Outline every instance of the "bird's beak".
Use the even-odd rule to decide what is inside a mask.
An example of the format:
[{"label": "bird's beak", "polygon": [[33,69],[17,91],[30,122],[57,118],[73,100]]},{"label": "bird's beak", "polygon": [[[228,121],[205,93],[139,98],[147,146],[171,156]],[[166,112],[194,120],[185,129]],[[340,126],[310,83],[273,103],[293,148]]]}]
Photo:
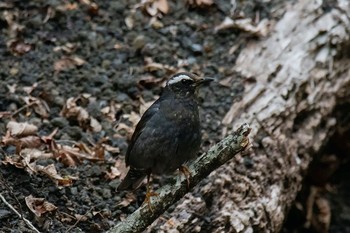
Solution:
[{"label": "bird's beak", "polygon": [[212,78],[207,77],[205,78],[200,79],[195,82],[195,85],[198,86],[206,85],[215,80]]}]

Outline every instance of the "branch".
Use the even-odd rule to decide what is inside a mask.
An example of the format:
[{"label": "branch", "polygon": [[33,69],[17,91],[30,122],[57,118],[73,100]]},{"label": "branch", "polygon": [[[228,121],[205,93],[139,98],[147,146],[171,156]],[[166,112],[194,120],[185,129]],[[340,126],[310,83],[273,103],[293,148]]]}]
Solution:
[{"label": "branch", "polygon": [[[213,171],[234,157],[238,153],[244,150],[248,146],[249,142],[248,136],[251,130],[248,124],[243,124],[240,128],[231,135],[230,135],[214,146],[206,153],[205,153],[189,164],[189,169],[191,172],[191,177],[189,177],[190,184],[190,188],[192,188],[209,175]],[[174,179],[172,183],[168,184],[157,190],[158,196],[152,200],[152,210],[149,209],[147,205],[143,205],[126,219],[108,231],[110,233],[117,233],[121,232],[125,233],[130,232],[141,232],[155,220],[173,204],[181,198],[187,193],[187,181],[182,175],[181,178]]]},{"label": "branch", "polygon": [[26,226],[30,227],[34,232],[39,233],[41,232],[35,228],[33,224],[17,211],[11,204],[7,202],[3,195],[0,192],[0,198],[4,203],[5,204],[15,213],[22,219],[24,220],[24,222],[28,225]]}]

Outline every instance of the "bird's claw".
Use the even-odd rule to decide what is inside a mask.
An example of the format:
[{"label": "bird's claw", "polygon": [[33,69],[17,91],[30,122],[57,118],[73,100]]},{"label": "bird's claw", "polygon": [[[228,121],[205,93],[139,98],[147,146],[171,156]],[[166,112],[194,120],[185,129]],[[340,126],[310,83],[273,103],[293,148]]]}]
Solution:
[{"label": "bird's claw", "polygon": [[189,191],[190,187],[190,177],[192,176],[190,171],[187,166],[183,165],[179,168],[179,169],[182,174],[183,172],[184,177],[185,176],[187,183],[187,191]]}]

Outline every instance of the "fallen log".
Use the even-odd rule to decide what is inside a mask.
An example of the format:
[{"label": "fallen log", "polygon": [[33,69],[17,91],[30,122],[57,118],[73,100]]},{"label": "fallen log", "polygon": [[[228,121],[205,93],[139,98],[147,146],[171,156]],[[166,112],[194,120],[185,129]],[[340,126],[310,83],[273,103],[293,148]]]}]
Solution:
[{"label": "fallen log", "polygon": [[241,51],[234,67],[236,72],[250,80],[255,79],[255,83],[245,85],[246,92],[241,101],[235,102],[223,120],[223,124],[229,130],[246,121],[252,128],[253,147],[243,156],[236,156],[231,162],[215,171],[190,193],[183,198],[172,211],[165,214],[148,228],[148,232],[199,232],[203,230],[207,232],[279,232],[289,209],[301,187],[303,179],[313,156],[317,154],[332,134],[337,124],[336,118],[332,114],[338,102],[350,97],[350,61],[349,57],[350,33],[350,6],[347,0],[338,0],[326,11],[322,10],[322,1],[306,1],[300,0],[293,5],[290,5],[283,16],[275,25],[269,36],[264,40],[252,41]]}]

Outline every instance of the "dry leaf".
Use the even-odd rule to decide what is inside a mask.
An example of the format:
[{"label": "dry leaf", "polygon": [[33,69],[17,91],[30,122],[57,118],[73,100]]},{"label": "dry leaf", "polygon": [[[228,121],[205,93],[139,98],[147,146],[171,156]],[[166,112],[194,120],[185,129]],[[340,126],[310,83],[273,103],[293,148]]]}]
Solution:
[{"label": "dry leaf", "polygon": [[111,172],[107,171],[106,172],[105,178],[108,179],[112,180],[116,178],[116,177],[120,177],[123,173],[125,175],[127,172],[127,166],[126,168],[125,162],[120,159],[117,159],[115,163],[111,168],[110,166],[110,171]]},{"label": "dry leaf", "polygon": [[146,65],[144,67],[145,71],[152,72],[159,70],[165,70],[167,72],[172,73],[176,73],[176,72],[178,69],[172,66],[166,65],[159,63],[153,62],[152,58],[148,58],[150,57],[146,58],[145,57],[145,61]]},{"label": "dry leaf", "polygon": [[0,119],[4,117],[8,117],[12,115],[11,112],[3,111],[1,112],[0,113]]},{"label": "dry leaf", "polygon": [[[130,15],[126,17],[124,21],[126,26],[129,28],[127,29],[132,29],[134,26],[134,19],[133,15]],[[114,48],[116,48],[115,45]]]},{"label": "dry leaf", "polygon": [[7,89],[8,88],[10,94],[14,94],[16,92],[17,84],[16,83],[12,85],[7,85]]},{"label": "dry leaf", "polygon": [[101,111],[107,118],[109,120],[112,122],[115,122],[116,120],[116,116],[117,110],[121,109],[122,105],[114,102],[115,101],[111,101],[109,105],[110,106],[107,106],[101,109]]},{"label": "dry leaf", "polygon": [[39,172],[41,172],[47,175],[59,186],[71,186],[73,182],[73,180],[74,180],[78,179],[76,177],[68,176],[63,177],[60,175],[58,173],[54,165],[55,164],[51,164],[45,167],[40,165],[36,165],[36,170]]},{"label": "dry leaf", "polygon": [[13,40],[9,42],[8,45],[12,53],[16,55],[25,55],[23,54],[27,53],[32,50],[34,46],[30,44],[23,42],[25,41],[19,40]]},{"label": "dry leaf", "polygon": [[83,65],[86,61],[81,58],[80,58],[76,56],[72,56],[68,57],[64,57],[54,63],[54,70],[57,72],[61,72],[59,71],[71,69],[76,67],[79,66]]},{"label": "dry leaf", "polygon": [[226,87],[231,87],[232,84],[231,84],[233,80],[233,76],[228,76],[230,77],[227,77],[219,81],[219,84]]},{"label": "dry leaf", "polygon": [[[115,43],[113,47],[114,49],[118,50],[123,48],[124,46],[120,43]],[[127,24],[127,26],[128,26],[128,25]]]},{"label": "dry leaf", "polygon": [[261,20],[257,26],[255,26],[252,19],[248,18],[234,20],[229,17],[226,17],[222,23],[220,25],[216,26],[214,30],[217,32],[222,30],[231,29],[239,29],[243,31],[247,32],[255,36],[263,37],[267,36],[267,35],[269,31],[271,22],[269,20],[265,19]]},{"label": "dry leaf", "polygon": [[74,214],[74,218],[75,217],[77,221],[82,222],[83,221],[87,221],[88,220],[87,216],[78,214]]},{"label": "dry leaf", "polygon": [[77,48],[77,45],[73,43],[68,42],[68,43],[65,44],[61,46],[58,46],[54,47],[53,51],[56,52],[61,51],[61,50],[69,54],[73,53]]},{"label": "dry leaf", "polygon": [[[26,148],[39,148],[42,144],[41,138],[37,136],[25,136],[27,137],[23,137],[19,139],[18,138],[19,144],[21,149]],[[19,152],[18,150],[17,154]]]},{"label": "dry leaf", "polygon": [[156,78],[155,76],[149,75],[143,75],[138,82],[138,85],[143,86],[141,87],[152,88],[158,86],[159,86],[163,83],[165,79],[163,78]]},{"label": "dry leaf", "polygon": [[130,192],[128,193],[127,193],[125,198],[119,203],[118,202],[118,206],[126,207],[130,205],[130,203],[134,202],[136,201],[136,197],[135,194],[134,194]]},{"label": "dry leaf", "polygon": [[186,0],[186,3],[191,6],[194,7],[207,7],[211,6],[214,2],[213,0]]},{"label": "dry leaf", "polygon": [[60,159],[61,162],[67,166],[76,166],[81,160],[98,161],[104,160],[104,148],[99,148],[97,147],[92,150],[82,143],[78,143],[76,148],[71,147],[66,145],[62,145],[54,144],[55,145],[52,150],[56,158]]},{"label": "dry leaf", "polygon": [[10,121],[7,125],[7,130],[9,130],[11,136],[16,136],[20,137],[23,136],[34,135],[36,134],[38,130],[37,126],[30,124],[26,122],[22,123],[19,123],[14,121]]},{"label": "dry leaf", "polygon": [[[35,112],[43,118],[48,118],[50,110],[50,109],[47,103],[43,100],[35,97],[29,96],[28,97],[24,97],[23,99],[28,106],[33,106]],[[29,87],[31,88],[27,90],[30,93],[36,87]]]},{"label": "dry leaf", "polygon": [[[67,99],[66,104],[63,108],[61,112],[61,115],[67,118],[71,118],[76,119],[79,123],[80,126],[85,129],[88,128],[90,128],[90,123],[91,121],[89,113],[83,108],[79,106],[77,106],[76,101],[80,99],[79,97],[77,98],[70,97],[72,98]],[[98,127],[97,125],[94,126]]]},{"label": "dry leaf", "polygon": [[9,156],[5,156],[5,158],[0,162],[5,165],[9,165],[9,164],[21,169],[23,169],[25,166],[22,161],[23,160],[20,156],[16,155],[10,157]]},{"label": "dry leaf", "polygon": [[130,136],[132,135],[134,130],[132,129],[134,128],[127,125],[124,123],[119,123],[116,129],[117,133],[119,131],[125,130],[128,135]]},{"label": "dry leaf", "polygon": [[89,0],[80,0],[80,2],[88,6],[88,13],[92,15],[97,15],[98,13],[99,8],[97,4],[96,3]]},{"label": "dry leaf", "polygon": [[134,9],[140,8],[145,12],[151,16],[155,16],[159,13],[166,14],[169,12],[169,6],[167,0],[142,0],[140,4],[135,5]]},{"label": "dry leaf", "polygon": [[159,70],[163,70],[165,69],[163,64],[154,62],[152,63],[150,63],[144,66],[145,71],[152,72]]},{"label": "dry leaf", "polygon": [[53,138],[56,134],[58,132],[58,128],[55,128],[52,133],[47,136],[42,136],[41,138],[43,142],[49,145],[50,145],[52,140],[53,140]]},{"label": "dry leaf", "polygon": [[104,146],[102,144],[98,143],[94,148],[93,157],[97,158],[99,160],[104,160],[105,150]]},{"label": "dry leaf", "polygon": [[67,11],[77,10],[78,8],[78,4],[76,3],[68,3],[63,6],[64,7],[64,11],[69,10]]},{"label": "dry leaf", "polygon": [[166,14],[169,12],[169,6],[167,0],[156,0],[158,1],[154,1],[153,5],[154,5],[156,9],[158,9],[161,13]]},{"label": "dry leaf", "polygon": [[25,201],[28,208],[38,217],[46,213],[55,211],[57,208],[56,206],[51,203],[47,201],[46,202],[44,198],[35,198],[31,195],[25,197]]},{"label": "dry leaf", "polygon": [[118,147],[114,147],[110,145],[106,144],[103,144],[103,148],[104,147],[106,151],[113,153],[120,153],[120,149]]},{"label": "dry leaf", "polygon": [[113,167],[109,168],[112,170],[110,172],[106,171],[105,179],[106,178],[110,180],[112,180],[121,175],[121,173],[117,167]]},{"label": "dry leaf", "polygon": [[95,118],[91,117],[90,120],[90,125],[92,132],[100,132],[102,130],[102,126],[101,125]]}]

